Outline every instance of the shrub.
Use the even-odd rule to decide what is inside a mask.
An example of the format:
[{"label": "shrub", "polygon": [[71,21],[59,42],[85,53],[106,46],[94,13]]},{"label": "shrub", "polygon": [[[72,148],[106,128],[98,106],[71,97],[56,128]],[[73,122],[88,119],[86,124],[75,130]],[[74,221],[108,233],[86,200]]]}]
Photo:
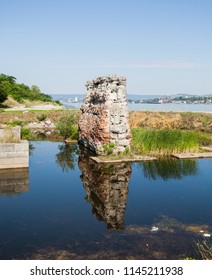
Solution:
[{"label": "shrub", "polygon": [[55,100],[54,102],[61,106],[62,106],[62,104],[59,100]]},{"label": "shrub", "polygon": [[2,103],[6,100],[8,95],[4,89],[2,87],[0,83],[0,103]]},{"label": "shrub", "polygon": [[78,139],[78,131],[77,120],[77,116],[75,112],[73,111],[68,110],[64,110],[60,117],[56,123],[56,130],[58,134],[62,136],[64,140],[68,138],[73,139]]},{"label": "shrub", "polygon": [[21,127],[21,138],[25,140],[28,140],[32,138],[32,133],[30,129],[26,127]]},{"label": "shrub", "polygon": [[44,114],[39,115],[37,117],[38,121],[44,121],[45,120],[47,116]]}]

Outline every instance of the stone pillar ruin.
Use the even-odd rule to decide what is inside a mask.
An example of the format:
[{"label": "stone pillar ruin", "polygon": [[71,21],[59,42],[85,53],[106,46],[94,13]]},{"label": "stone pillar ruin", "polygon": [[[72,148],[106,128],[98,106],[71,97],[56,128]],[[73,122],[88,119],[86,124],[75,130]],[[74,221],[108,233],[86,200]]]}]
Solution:
[{"label": "stone pillar ruin", "polygon": [[104,77],[99,77],[86,83],[87,90],[87,94],[81,109],[82,113],[79,122],[79,143],[90,149],[99,155],[104,154],[105,146],[106,144],[113,148],[113,152],[123,152],[128,147],[130,147],[131,136],[128,118],[127,96],[126,91],[126,77],[109,76]]}]

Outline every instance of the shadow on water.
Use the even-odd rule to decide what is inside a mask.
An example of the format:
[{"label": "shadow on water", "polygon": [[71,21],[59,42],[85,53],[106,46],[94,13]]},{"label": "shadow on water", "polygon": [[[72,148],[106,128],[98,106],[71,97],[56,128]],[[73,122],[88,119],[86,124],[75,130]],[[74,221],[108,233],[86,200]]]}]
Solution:
[{"label": "shadow on water", "polygon": [[92,212],[96,217],[97,219],[106,223],[108,229],[120,230],[124,228],[124,221],[126,205],[128,193],[128,188],[131,172],[131,168],[130,164],[123,163],[117,164],[99,164],[94,162],[89,156],[88,151],[81,148],[79,155],[79,161],[78,165],[82,173],[81,178],[84,187],[86,191],[86,199],[92,206]]},{"label": "shadow on water", "polygon": [[140,166],[143,172],[144,177],[148,178],[149,179],[156,180],[160,178],[164,180],[165,181],[171,179],[181,179],[186,176],[194,176],[198,174],[198,170],[197,161],[188,159],[182,160],[176,159],[171,157],[167,157],[156,161],[146,162],[142,162],[138,163],[138,166]]}]

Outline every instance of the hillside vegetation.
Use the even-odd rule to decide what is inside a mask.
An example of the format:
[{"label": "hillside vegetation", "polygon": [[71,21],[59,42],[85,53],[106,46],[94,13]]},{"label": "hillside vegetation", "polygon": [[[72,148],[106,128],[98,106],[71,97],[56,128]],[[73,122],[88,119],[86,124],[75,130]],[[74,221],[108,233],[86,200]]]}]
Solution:
[{"label": "hillside vegetation", "polygon": [[7,99],[11,102],[15,101],[19,103],[25,102],[26,100],[33,101],[51,102],[53,101],[51,96],[43,93],[42,94],[38,86],[34,85],[30,87],[22,83],[20,84],[16,82],[16,78],[15,77],[3,74],[0,74],[0,103],[1,107],[6,106],[7,106]]}]

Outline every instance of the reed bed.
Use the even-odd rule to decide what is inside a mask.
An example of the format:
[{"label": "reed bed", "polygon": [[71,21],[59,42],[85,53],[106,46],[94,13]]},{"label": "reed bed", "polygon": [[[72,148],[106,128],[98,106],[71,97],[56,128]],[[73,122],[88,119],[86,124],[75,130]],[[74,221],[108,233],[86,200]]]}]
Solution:
[{"label": "reed bed", "polygon": [[199,146],[198,136],[196,132],[192,131],[186,131],[171,129],[166,129],[160,130],[156,129],[154,130],[139,128],[132,128],[132,148],[135,153],[139,153],[151,155],[169,155],[173,153],[188,152],[194,152],[198,150]]}]

